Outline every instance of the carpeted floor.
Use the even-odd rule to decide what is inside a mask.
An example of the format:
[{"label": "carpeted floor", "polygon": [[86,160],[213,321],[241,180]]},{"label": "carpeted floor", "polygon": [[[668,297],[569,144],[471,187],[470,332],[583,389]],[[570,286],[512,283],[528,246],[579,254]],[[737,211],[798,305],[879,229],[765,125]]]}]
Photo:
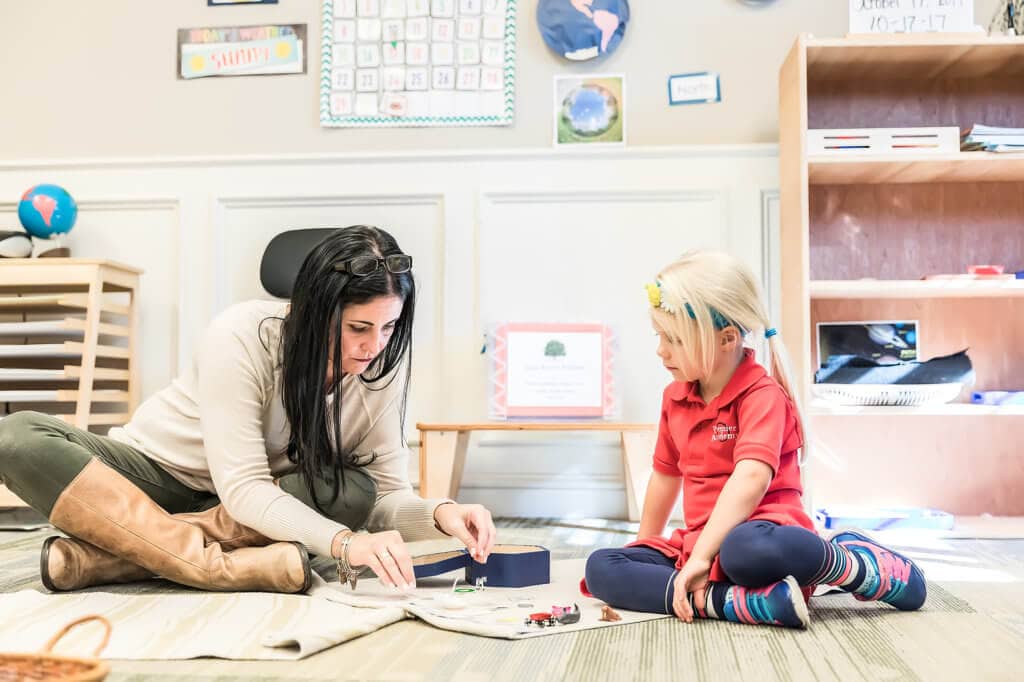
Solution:
[{"label": "carpeted floor", "polygon": [[[404,621],[299,662],[270,663],[206,659],[173,662],[113,661],[110,680],[258,680],[281,679],[328,680],[520,680],[758,680],[836,680],[841,682],[887,680],[1020,680],[1024,666],[1024,540],[960,539],[907,535],[885,537],[915,557],[931,580],[928,604],[918,613],[899,613],[884,605],[860,603],[841,593],[812,599],[812,627],[805,632],[704,621],[690,626],[672,619],[515,642],[475,637],[438,630],[419,622]],[[597,547],[621,545],[630,539],[629,525],[619,522],[503,519],[499,524],[501,541],[532,541],[551,547],[554,558],[581,558]],[[38,578],[39,547],[49,531],[0,532],[0,591],[42,588]],[[110,589],[152,593],[180,589],[163,581]],[[326,574],[331,568],[325,561],[316,567]]]}]

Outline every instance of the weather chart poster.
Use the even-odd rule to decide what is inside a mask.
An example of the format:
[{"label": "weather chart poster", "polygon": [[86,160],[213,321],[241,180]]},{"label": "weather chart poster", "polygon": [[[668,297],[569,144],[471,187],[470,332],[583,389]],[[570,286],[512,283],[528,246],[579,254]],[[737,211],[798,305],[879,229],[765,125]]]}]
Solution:
[{"label": "weather chart poster", "polygon": [[191,79],[216,76],[271,75],[278,74],[301,74],[306,72],[305,46],[306,42],[306,24],[301,24],[231,27],[218,27],[178,29],[178,79]]}]

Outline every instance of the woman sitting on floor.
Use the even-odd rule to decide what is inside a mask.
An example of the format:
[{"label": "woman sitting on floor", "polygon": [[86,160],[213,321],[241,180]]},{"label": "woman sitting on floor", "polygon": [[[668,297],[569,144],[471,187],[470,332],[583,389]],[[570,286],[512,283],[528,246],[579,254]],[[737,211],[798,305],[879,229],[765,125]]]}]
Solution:
[{"label": "woman sitting on floor", "polygon": [[199,589],[301,592],[309,587],[312,577],[307,550],[339,560],[339,572],[350,580],[363,565],[372,568],[385,585],[410,586],[415,580],[405,541],[452,535],[463,541],[477,561],[486,561],[496,535],[490,512],[482,506],[423,499],[413,493],[408,477],[408,452],[402,429],[408,387],[415,292],[411,260],[387,231],[356,225],[333,232],[310,252],[298,273],[291,302],[253,300],[227,309],[211,324],[188,371],[139,407],[128,424],[101,437],[36,412],[19,412],[0,421],[0,481],[71,537],[52,537],[45,542],[41,559],[42,583],[50,590],[74,590],[97,584],[136,581],[157,575]]}]

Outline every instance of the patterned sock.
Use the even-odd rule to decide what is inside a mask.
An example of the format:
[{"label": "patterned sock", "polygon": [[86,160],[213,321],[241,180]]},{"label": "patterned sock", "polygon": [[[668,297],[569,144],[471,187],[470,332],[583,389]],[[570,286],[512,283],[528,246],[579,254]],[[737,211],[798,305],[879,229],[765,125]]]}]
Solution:
[{"label": "patterned sock", "polygon": [[689,595],[690,606],[699,618],[717,619],[740,623],[774,625],[795,628],[806,628],[809,622],[809,614],[798,583],[791,575],[783,580],[761,588],[748,588],[722,582],[708,583],[705,594],[706,607],[700,610],[694,603],[693,594]]},{"label": "patterned sock", "polygon": [[865,564],[864,559],[858,554],[837,543],[821,540],[826,555],[816,576],[808,584],[814,585],[825,584],[840,587],[846,591],[853,592],[867,580],[869,568]]},{"label": "patterned sock", "polygon": [[844,591],[853,593],[856,598],[863,601],[882,601],[890,604],[901,610],[917,610],[924,604],[927,594],[927,586],[922,572],[910,559],[876,542],[864,534],[854,531],[839,531],[827,543],[841,550],[847,563],[858,562],[858,567],[853,577],[843,578],[843,571],[833,570],[835,582],[822,581],[841,587]]}]

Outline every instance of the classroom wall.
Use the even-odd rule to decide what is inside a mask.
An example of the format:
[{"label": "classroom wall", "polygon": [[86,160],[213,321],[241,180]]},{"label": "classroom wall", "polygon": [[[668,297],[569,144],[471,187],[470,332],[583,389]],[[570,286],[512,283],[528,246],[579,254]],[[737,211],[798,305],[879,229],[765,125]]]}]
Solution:
[{"label": "classroom wall", "polygon": [[[634,0],[626,38],[619,50],[601,63],[570,63],[554,55],[542,42],[535,21],[536,0],[521,0],[519,12],[516,120],[513,126],[469,129],[336,130],[319,127],[317,106],[318,50],[311,40],[307,75],[181,80],[175,78],[177,28],[268,23],[307,23],[311,37],[319,35],[319,0],[282,0],[276,5],[207,7],[204,0],[93,0],[85,3],[62,0],[3,1],[0,20],[7,29],[0,45],[0,91],[5,103],[0,112],[0,158],[15,159],[142,156],[402,151],[439,149],[547,147],[551,142],[552,77],[556,74],[600,71],[626,74],[629,145],[662,145],[776,142],[777,69],[797,33],[809,32],[822,37],[843,35],[847,26],[846,0],[778,0],[767,7],[752,7],[739,0]],[[667,75],[706,70],[720,72],[724,99],[720,104],[670,107],[667,103]],[[997,0],[978,0],[976,16],[986,25]]]},{"label": "classroom wall", "polygon": [[[776,89],[778,67],[798,31],[837,36],[845,30],[847,4],[841,0],[779,0],[769,8],[753,9],[736,0],[633,0],[634,19],[621,50],[598,67],[565,64],[546,51],[534,27],[534,2],[521,3],[516,125],[506,128],[406,130],[323,130],[317,125],[315,60],[306,76],[175,81],[175,29],[182,27],[304,21],[316,33],[317,0],[282,0],[275,6],[206,8],[204,0],[93,0],[89,2],[0,0],[0,19],[9,29],[0,48],[0,229],[16,225],[17,200],[27,187],[46,180],[70,188],[80,207],[79,222],[67,239],[75,256],[108,258],[142,267],[140,347],[144,396],[152,395],[188,365],[200,334],[213,315],[233,302],[263,295],[257,276],[258,258],[269,239],[281,230],[368,222],[387,226],[416,258],[421,287],[409,436],[416,421],[485,419],[487,363],[479,348],[488,325],[500,320],[602,320],[620,333],[622,419],[655,422],[665,377],[654,353],[642,287],[667,259],[690,247],[725,248],[748,262],[774,294],[778,283],[778,197]],[[501,515],[622,517],[625,500],[618,442],[614,436],[521,438],[501,434],[480,437],[472,443],[460,500],[485,502]],[[626,74],[629,146],[604,151],[550,149],[552,75],[593,69]],[[670,108],[664,100],[668,73],[717,69],[722,75],[723,103]]]}]

